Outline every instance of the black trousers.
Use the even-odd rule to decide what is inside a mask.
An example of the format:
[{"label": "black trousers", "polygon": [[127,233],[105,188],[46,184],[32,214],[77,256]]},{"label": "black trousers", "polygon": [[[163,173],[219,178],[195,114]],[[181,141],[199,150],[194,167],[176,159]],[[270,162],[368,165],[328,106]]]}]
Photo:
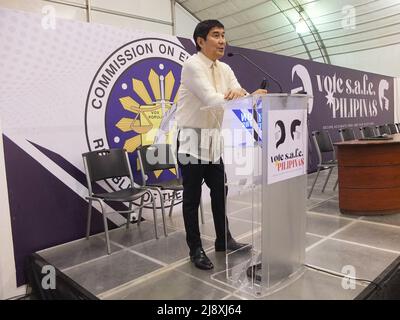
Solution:
[{"label": "black trousers", "polygon": [[225,184],[226,178],[224,169],[224,165],[222,159],[217,163],[193,163],[193,161],[187,164],[183,164],[179,162],[181,173],[183,180],[183,215],[186,232],[186,238],[191,254],[199,247],[202,247],[199,226],[199,207],[201,196],[203,179],[210,190],[211,204],[214,223],[216,236],[216,244],[224,246],[226,239],[231,239],[231,235],[229,231],[227,218],[225,216],[225,201],[228,190]]}]

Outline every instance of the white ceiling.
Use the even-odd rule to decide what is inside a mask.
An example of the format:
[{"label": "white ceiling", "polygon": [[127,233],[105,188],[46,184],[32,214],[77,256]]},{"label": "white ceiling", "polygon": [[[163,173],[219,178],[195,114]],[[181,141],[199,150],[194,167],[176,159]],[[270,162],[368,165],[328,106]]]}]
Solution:
[{"label": "white ceiling", "polygon": [[[400,0],[253,0],[178,0],[176,1],[199,20],[218,19],[224,24],[227,38],[230,45],[260,50],[300,58],[310,59],[330,63],[330,57],[346,53],[361,51],[384,47],[400,43]],[[299,34],[295,31],[295,26],[301,15],[305,21],[307,32]],[[354,11],[354,20],[350,17]]]}]

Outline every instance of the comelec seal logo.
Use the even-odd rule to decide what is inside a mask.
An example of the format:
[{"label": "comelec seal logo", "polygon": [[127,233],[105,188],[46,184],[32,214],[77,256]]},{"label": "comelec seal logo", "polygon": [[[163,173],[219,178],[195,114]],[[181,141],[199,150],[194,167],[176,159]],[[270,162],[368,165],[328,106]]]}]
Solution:
[{"label": "comelec seal logo", "polygon": [[[139,146],[157,143],[167,143],[171,141],[174,129],[173,121],[179,87],[182,64],[190,56],[181,45],[166,40],[154,38],[147,38],[133,41],[124,45],[111,54],[98,70],[90,86],[86,103],[85,125],[88,146],[90,150],[99,150],[105,148],[125,148],[128,152],[135,177],[139,176],[137,172],[139,168],[135,151]],[[112,189],[126,188],[129,183],[128,179],[110,182]],[[149,180],[162,179],[166,175],[170,175],[174,173],[167,171],[156,172]]]}]

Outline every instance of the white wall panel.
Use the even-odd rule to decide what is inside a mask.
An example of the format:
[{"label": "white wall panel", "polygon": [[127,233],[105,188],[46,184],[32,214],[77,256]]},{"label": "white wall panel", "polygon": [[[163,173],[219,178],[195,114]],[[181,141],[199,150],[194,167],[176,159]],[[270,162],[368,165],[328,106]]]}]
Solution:
[{"label": "white wall panel", "polygon": [[92,7],[97,7],[125,13],[135,15],[171,22],[171,4],[170,0],[116,0],[112,1],[108,0],[91,0]]},{"label": "white wall panel", "polygon": [[400,44],[385,47],[372,49],[344,54],[330,56],[332,64],[350,68],[392,76],[400,76],[400,63],[399,59],[400,55]]},{"label": "white wall panel", "polygon": [[[112,1],[106,0],[91,0],[91,4],[92,8],[91,12],[92,22],[139,29],[143,30],[168,34],[172,34],[171,0],[116,0]],[[57,17],[82,21],[87,21],[86,0],[70,0],[62,1],[66,4],[60,4],[52,1],[34,0],[0,0],[0,7],[26,11],[42,14],[42,8],[45,6],[52,6],[55,8]],[[146,18],[161,21],[147,21]],[[136,16],[139,18],[130,17],[128,15]],[[144,20],[140,19],[142,16]]]},{"label": "white wall panel", "polygon": [[394,117],[395,123],[399,123],[400,121],[400,77],[396,77],[398,78],[395,78],[395,101],[395,112]]},{"label": "white wall panel", "polygon": [[154,32],[166,34],[172,34],[172,26],[164,24],[156,23],[144,20],[135,19],[133,18],[115,15],[96,11],[91,11],[91,22],[104,24],[116,26],[126,28],[130,28],[136,30],[141,30]]},{"label": "white wall panel", "polygon": [[[85,9],[78,7],[67,5],[55,3],[47,1],[39,0],[0,0],[0,7],[12,9],[16,10],[27,11],[39,14],[43,14],[42,9],[46,6],[50,6],[54,7],[55,11],[56,17],[65,19],[69,19],[81,21],[87,21],[87,13]],[[75,3],[79,5],[84,5],[85,1],[80,1],[76,0]]]},{"label": "white wall panel", "polygon": [[176,22],[176,35],[178,36],[192,39],[194,30],[196,26],[199,21],[194,17],[178,4],[177,3],[175,8]]},{"label": "white wall panel", "polygon": [[13,241],[11,227],[11,222],[8,198],[8,194],[4,158],[3,140],[2,136],[1,119],[0,120],[0,193],[0,251],[1,255],[0,262],[0,300],[7,299],[22,293],[16,287],[16,274],[14,258]]}]

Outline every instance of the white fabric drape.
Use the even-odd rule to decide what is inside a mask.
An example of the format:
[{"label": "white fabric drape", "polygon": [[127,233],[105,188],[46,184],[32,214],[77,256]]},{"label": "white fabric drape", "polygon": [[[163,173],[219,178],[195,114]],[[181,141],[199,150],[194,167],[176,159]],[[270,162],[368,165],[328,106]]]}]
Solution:
[{"label": "white fabric drape", "polygon": [[394,117],[395,123],[399,123],[400,121],[400,77],[396,77],[398,78],[394,78]]}]

